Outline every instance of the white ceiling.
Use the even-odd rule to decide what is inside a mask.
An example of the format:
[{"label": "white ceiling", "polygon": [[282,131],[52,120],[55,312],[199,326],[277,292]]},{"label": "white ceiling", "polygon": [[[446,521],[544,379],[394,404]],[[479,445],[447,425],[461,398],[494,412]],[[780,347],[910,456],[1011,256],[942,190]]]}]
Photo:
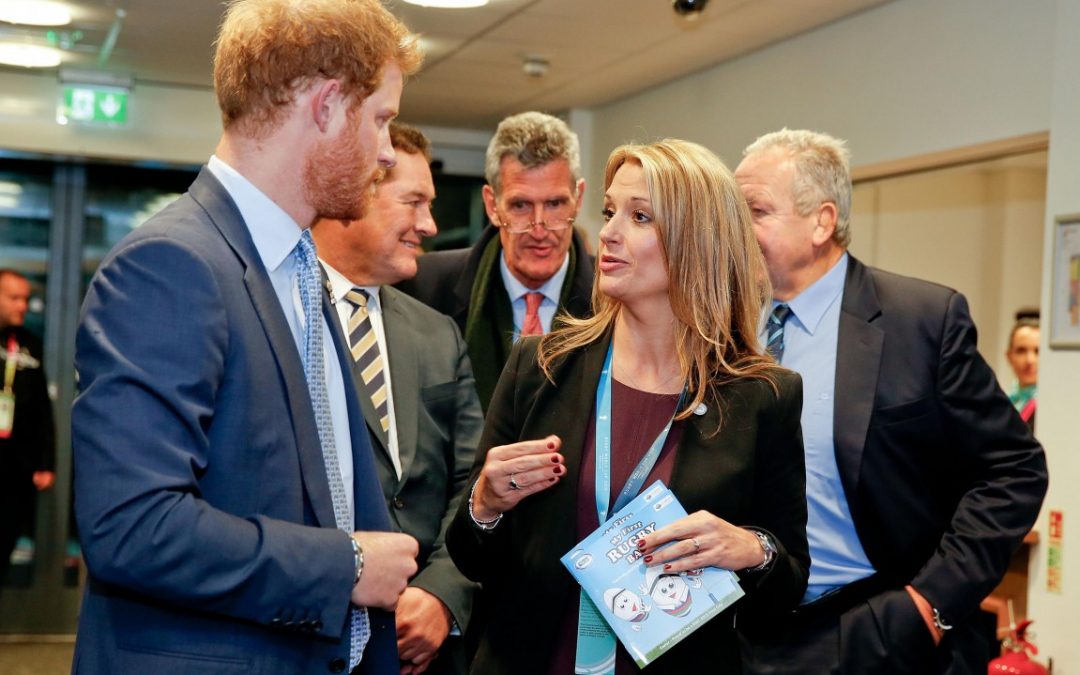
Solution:
[{"label": "white ceiling", "polygon": [[[402,119],[418,124],[486,129],[508,114],[529,109],[556,111],[599,105],[660,84],[883,3],[888,0],[711,0],[696,22],[680,18],[673,12],[670,0],[493,0],[484,8],[468,10],[421,8],[395,0],[386,4],[414,31],[423,35],[427,56],[423,70],[407,84],[402,104]],[[210,88],[212,44],[224,4],[205,0],[70,0],[76,17],[72,26],[58,31],[78,38],[64,65],[100,69],[133,76],[137,82]],[[526,56],[537,56],[551,63],[546,77],[525,76],[522,65]],[[45,32],[0,24],[0,38],[16,34],[29,39],[42,39]],[[114,49],[102,57],[109,29],[115,21],[119,27]],[[116,20],[117,9],[126,15]]]}]

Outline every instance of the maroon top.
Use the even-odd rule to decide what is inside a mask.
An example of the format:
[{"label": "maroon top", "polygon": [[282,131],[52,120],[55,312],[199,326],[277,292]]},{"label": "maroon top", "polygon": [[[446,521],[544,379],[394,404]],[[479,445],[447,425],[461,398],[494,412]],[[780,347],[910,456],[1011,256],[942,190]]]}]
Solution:
[{"label": "maroon top", "polygon": [[[612,511],[617,497],[635,468],[674,413],[679,394],[657,394],[640,391],[625,385],[612,378],[611,477],[610,507]],[[595,403],[589,415],[582,454],[580,475],[577,490],[576,533],[579,542],[599,527],[595,496]],[[575,591],[566,604],[549,672],[553,675],[563,675],[574,672],[579,596]],[[683,423],[678,421],[673,424],[656,463],[641,486],[645,489],[657,480],[670,484],[677,447],[682,436]],[[640,672],[630,655],[618,643],[616,655],[616,675]]]}]

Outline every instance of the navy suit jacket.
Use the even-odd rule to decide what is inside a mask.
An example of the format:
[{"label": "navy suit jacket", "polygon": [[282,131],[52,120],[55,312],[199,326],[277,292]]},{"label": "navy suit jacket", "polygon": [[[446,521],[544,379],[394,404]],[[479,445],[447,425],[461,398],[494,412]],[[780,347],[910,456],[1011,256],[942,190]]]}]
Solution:
[{"label": "navy suit jacket", "polygon": [[[337,530],[317,430],[299,353],[268,276],[240,214],[221,184],[204,168],[188,193],[120,242],[103,261],[88,289],[77,337],[76,362],[80,391],[72,410],[76,513],[89,573],[72,668],[78,673],[324,673],[345,670],[348,658],[347,613],[355,566],[347,534]],[[362,416],[350,417],[354,461],[357,531],[391,529]],[[373,635],[362,659],[365,672],[398,673],[393,614],[372,610]],[[349,371],[335,315],[324,307],[344,373]],[[361,410],[350,378],[345,379],[349,410]]]}]

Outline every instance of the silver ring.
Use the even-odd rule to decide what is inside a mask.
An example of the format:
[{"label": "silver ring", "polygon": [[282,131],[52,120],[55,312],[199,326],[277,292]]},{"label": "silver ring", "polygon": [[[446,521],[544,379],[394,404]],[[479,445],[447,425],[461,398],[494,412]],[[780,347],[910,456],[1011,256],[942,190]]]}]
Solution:
[{"label": "silver ring", "polygon": [[511,474],[509,478],[509,486],[511,490],[519,490],[521,487],[516,481],[514,477],[517,474]]},{"label": "silver ring", "polygon": [[690,541],[693,545],[695,550],[694,553],[696,553],[700,551],[700,543],[696,537],[690,539]]}]

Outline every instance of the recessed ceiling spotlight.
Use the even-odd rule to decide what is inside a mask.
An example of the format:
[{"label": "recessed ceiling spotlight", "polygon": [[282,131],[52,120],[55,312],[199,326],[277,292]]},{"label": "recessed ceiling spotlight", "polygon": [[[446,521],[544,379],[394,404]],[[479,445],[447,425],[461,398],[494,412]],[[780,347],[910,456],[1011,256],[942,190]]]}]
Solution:
[{"label": "recessed ceiling spotlight", "polygon": [[696,19],[704,9],[709,0],[672,0],[673,8],[676,14],[691,19]]},{"label": "recessed ceiling spotlight", "polygon": [[7,42],[0,42],[0,64],[30,68],[46,68],[58,66],[62,62],[61,51],[56,49],[37,45]]},{"label": "recessed ceiling spotlight", "polygon": [[0,4],[0,21],[16,24],[43,26],[62,26],[71,23],[71,13],[68,7],[62,3],[45,0],[3,0]]},{"label": "recessed ceiling spotlight", "polygon": [[406,3],[431,8],[474,8],[483,6],[487,4],[489,0],[404,0]]}]

